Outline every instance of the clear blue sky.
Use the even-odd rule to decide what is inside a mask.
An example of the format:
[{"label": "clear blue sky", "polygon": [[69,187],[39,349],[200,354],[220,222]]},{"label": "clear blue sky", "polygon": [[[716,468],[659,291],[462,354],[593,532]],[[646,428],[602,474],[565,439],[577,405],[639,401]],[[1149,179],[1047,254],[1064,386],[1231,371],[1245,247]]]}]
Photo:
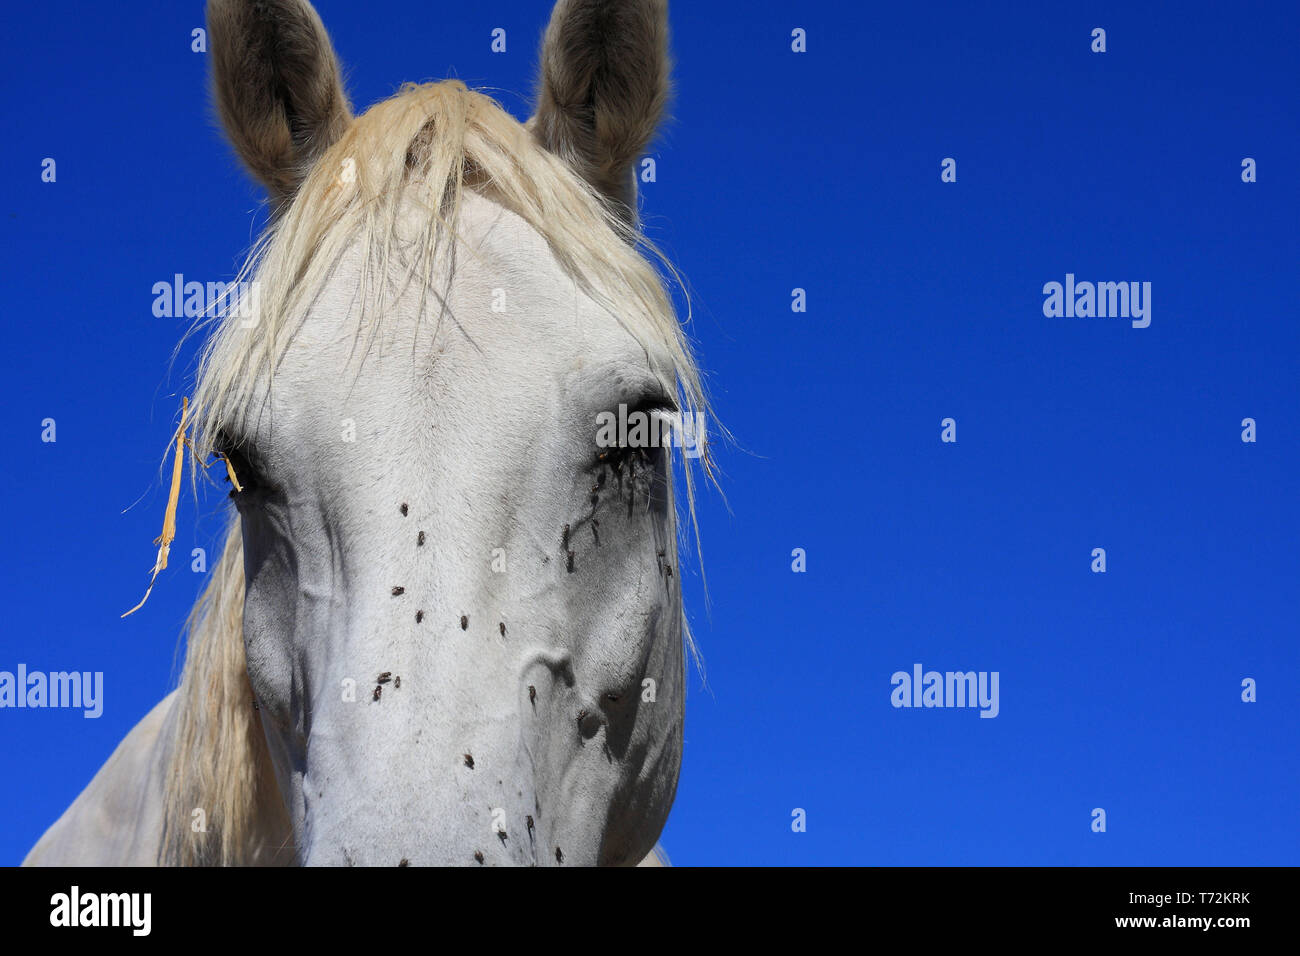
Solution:
[{"label": "clear blue sky", "polygon": [[[1297,262],[1297,8],[1294,3],[890,4],[713,1],[675,4],[676,115],[656,148],[658,181],[643,190],[647,227],[689,277],[696,299],[694,334],[719,412],[741,444],[720,454],[730,513],[715,493],[700,508],[712,609],[689,567],[685,586],[708,667],[708,688],[691,681],[680,792],[663,840],[676,863],[1080,864],[1298,864],[1300,539]],[[108,689],[100,720],[67,711],[0,710],[0,863],[15,863],[77,794],[127,731],[170,688],[178,633],[201,584],[184,556],[218,536],[222,497],[183,502],[174,561],[144,612],[117,619],[140,595],[166,497],[157,468],[194,350],[167,369],[185,320],[154,318],[152,285],[175,275],[230,278],[249,244],[260,194],[240,173],[214,126],[206,92],[207,56],[189,52],[201,2],[45,2],[8,9],[0,65],[4,255],[0,494],[8,508],[0,581],[0,670],[103,670]],[[319,0],[359,107],[392,93],[402,81],[456,77],[500,90],[503,105],[523,118],[548,4]],[[1000,713],[890,707],[890,675],[919,661],[928,669],[1000,672]],[[1152,323],[1044,316],[1042,286],[1069,273],[1085,280],[1152,282]],[[507,53],[489,51],[492,28],[507,28]],[[940,443],[942,418],[957,420],[957,444]],[[1094,806],[1108,811],[1106,834],[1089,831]],[[1241,182],[1242,158],[1258,161],[1258,183]],[[1092,28],[1106,28],[1107,53],[1090,52]],[[41,183],[42,158],[57,159],[57,183]],[[1258,681],[1258,703],[1239,700],[1244,677]],[[792,288],[807,289],[807,313],[790,311]],[[944,157],[957,159],[957,183],[939,181]],[[1258,442],[1240,441],[1242,418],[1258,421]],[[790,51],[793,28],[807,29],[807,54]],[[57,419],[57,444],[40,442],[44,418]],[[1106,548],[1107,573],[1090,572],[1093,548]],[[807,549],[807,573],[791,572],[794,547]],[[791,832],[792,809],[807,810],[807,833]]]}]

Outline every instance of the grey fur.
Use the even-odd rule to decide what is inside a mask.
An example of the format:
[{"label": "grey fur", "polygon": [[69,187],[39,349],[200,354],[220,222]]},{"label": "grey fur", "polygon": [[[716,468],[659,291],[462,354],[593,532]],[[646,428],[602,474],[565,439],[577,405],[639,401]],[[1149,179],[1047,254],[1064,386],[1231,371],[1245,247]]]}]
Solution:
[{"label": "grey fur", "polygon": [[636,182],[633,167],[640,154],[653,139],[670,96],[667,0],[558,0],[543,40],[537,110],[529,125],[544,146],[561,157],[606,197],[622,206],[630,223],[636,218]]},{"label": "grey fur", "polygon": [[213,62],[213,94],[223,124],[234,148],[251,173],[266,186],[277,209],[290,200],[318,157],[344,133],[353,116],[342,84],[340,68],[324,26],[313,7],[303,0],[208,0],[207,19]]}]

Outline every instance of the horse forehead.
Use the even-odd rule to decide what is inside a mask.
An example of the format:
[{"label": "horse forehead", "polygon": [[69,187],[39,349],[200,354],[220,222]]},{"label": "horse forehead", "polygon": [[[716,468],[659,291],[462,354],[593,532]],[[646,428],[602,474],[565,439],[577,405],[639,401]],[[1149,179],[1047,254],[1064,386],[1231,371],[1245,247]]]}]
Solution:
[{"label": "horse forehead", "polygon": [[[337,389],[353,394],[407,384],[412,371],[437,395],[484,391],[505,401],[523,391],[549,387],[547,381],[571,383],[591,368],[647,368],[666,381],[672,364],[663,350],[642,345],[617,316],[595,300],[563,268],[544,237],[522,216],[475,191],[465,190],[454,227],[457,247],[449,289],[444,263],[436,264],[430,277],[432,294],[421,303],[420,281],[404,283],[399,297],[385,304],[382,315],[364,314],[358,291],[365,266],[366,244],[359,238],[347,246],[296,333],[292,359],[278,371],[317,382],[323,362],[344,365],[356,374],[330,377]],[[428,225],[423,205],[406,204],[397,227],[399,237],[413,236]],[[443,315],[439,304],[444,296],[449,309]]]},{"label": "horse forehead", "polygon": [[465,251],[455,262],[462,301],[490,332],[514,338],[535,354],[550,345],[575,358],[583,352],[613,357],[638,355],[643,351],[617,317],[590,296],[562,266],[544,236],[523,217],[477,192],[468,189],[463,195],[457,233]]},{"label": "horse forehead", "polygon": [[524,218],[507,207],[472,189],[466,189],[461,195],[461,203],[456,228],[457,237],[473,254],[457,266],[468,266],[475,263],[489,271],[506,270],[538,275],[558,275],[561,271],[541,234]]}]

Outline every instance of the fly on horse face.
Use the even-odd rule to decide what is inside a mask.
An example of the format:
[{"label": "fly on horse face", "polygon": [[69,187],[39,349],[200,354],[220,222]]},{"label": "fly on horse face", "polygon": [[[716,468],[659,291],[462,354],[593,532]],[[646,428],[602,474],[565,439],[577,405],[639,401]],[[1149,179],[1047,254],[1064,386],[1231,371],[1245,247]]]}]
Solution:
[{"label": "fly on horse face", "polygon": [[668,89],[666,0],[559,0],[544,36],[536,114],[522,125],[490,99],[454,80],[411,87],[354,116],[323,24],[306,0],[210,0],[207,13],[217,107],[233,149],[270,194],[272,221],[240,278],[257,284],[255,315],[217,319],[201,353],[191,410],[177,436],[198,460],[222,456],[236,479],[226,549],[191,617],[182,683],[140,722],[26,859],[27,864],[583,865],[649,863],[675,795],[682,749],[686,630],[678,577],[664,570],[678,542],[671,448],[659,444],[613,455],[597,444],[597,421],[624,408],[670,418],[696,415],[705,405],[687,341],[637,226],[634,165],[659,124]]}]

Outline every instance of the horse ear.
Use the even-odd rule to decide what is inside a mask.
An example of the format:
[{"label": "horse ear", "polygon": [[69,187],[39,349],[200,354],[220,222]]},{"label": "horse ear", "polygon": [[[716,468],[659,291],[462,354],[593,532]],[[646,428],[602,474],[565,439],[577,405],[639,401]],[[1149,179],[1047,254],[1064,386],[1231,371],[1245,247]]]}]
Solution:
[{"label": "horse ear", "polygon": [[529,126],[543,145],[569,163],[584,179],[621,207],[629,224],[635,222],[636,198],[634,163],[655,134],[669,97],[669,73],[667,0],[559,0],[553,11],[542,45],[538,106]]},{"label": "horse ear", "polygon": [[352,118],[335,53],[319,16],[307,0],[208,0],[207,20],[212,52],[214,97],[228,138],[252,174],[266,186],[277,208],[289,202],[316,160],[344,133]]}]

